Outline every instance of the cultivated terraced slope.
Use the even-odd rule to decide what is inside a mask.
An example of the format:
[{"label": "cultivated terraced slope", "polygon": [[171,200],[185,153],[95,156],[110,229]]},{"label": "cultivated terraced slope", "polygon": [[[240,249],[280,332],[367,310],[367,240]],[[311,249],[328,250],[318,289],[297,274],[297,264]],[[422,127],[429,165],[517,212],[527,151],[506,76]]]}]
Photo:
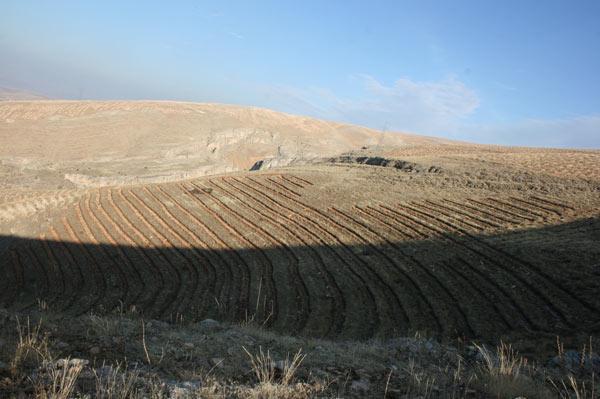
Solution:
[{"label": "cultivated terraced slope", "polygon": [[258,172],[232,174],[173,182],[84,190],[71,205],[58,207],[35,237],[14,239],[0,260],[0,305],[19,309],[46,306],[69,315],[127,309],[170,321],[212,318],[242,321],[252,319],[278,331],[333,338],[387,337],[417,331],[444,336],[493,337],[514,331],[566,335],[585,332],[598,333],[600,318],[600,269],[596,261],[600,258],[600,185],[593,181],[514,172],[513,166],[492,165],[484,168],[479,160],[458,164],[441,158],[436,168],[425,167],[408,170],[359,164],[315,164]]},{"label": "cultivated terraced slope", "polygon": [[509,166],[518,171],[525,171],[535,174],[574,179],[600,181],[600,150],[585,150],[496,146],[484,145],[447,144],[443,145],[429,144],[410,144],[397,148],[385,149],[378,154],[390,157],[399,157],[405,159],[431,159],[461,162],[478,161],[489,166],[495,164],[505,167]]}]

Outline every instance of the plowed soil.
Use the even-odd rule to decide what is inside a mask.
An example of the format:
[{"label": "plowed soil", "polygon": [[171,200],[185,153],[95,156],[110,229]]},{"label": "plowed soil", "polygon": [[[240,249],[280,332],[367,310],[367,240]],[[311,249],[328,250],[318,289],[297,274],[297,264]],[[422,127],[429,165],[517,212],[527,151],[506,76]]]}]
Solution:
[{"label": "plowed soil", "polygon": [[[6,247],[0,261],[0,305],[21,310],[38,307],[40,303],[71,316],[93,312],[107,312],[124,307],[151,317],[170,321],[212,318],[236,321],[253,320],[280,332],[338,339],[399,336],[417,331],[436,336],[492,338],[507,334],[597,334],[600,323],[600,264],[600,182],[594,178],[554,176],[546,170],[536,173],[511,163],[484,160],[486,154],[450,157],[433,154],[406,156],[424,167],[408,169],[360,164],[323,162],[255,172],[239,172],[166,183],[80,189],[63,202],[52,205],[35,218],[20,219],[21,233],[5,237]],[[7,198],[4,206],[44,199],[46,192]]]}]

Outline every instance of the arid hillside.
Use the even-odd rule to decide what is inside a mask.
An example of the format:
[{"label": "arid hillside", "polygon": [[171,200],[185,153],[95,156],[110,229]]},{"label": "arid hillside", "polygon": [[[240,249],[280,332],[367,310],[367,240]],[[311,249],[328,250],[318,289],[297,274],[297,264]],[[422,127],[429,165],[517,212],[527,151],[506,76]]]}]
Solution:
[{"label": "arid hillside", "polygon": [[219,173],[249,169],[257,160],[276,157],[281,165],[293,160],[335,155],[342,152],[373,146],[399,146],[414,142],[433,143],[441,140],[401,134],[386,134],[366,128],[289,115],[263,109],[225,105],[164,102],[95,102],[44,101],[40,102],[0,102],[0,175],[4,187],[28,185],[35,188],[66,188],[168,181]]},{"label": "arid hillside", "polygon": [[[0,394],[13,397],[55,387],[48,378],[58,372],[74,372],[75,392],[103,392],[108,369],[110,386],[137,390],[139,397],[273,397],[308,398],[321,391],[332,397],[546,398],[556,390],[562,399],[593,384],[600,366],[595,347],[600,331],[600,151],[517,148],[462,143],[398,133],[385,134],[364,128],[236,106],[163,102],[9,102],[0,103]],[[297,371],[300,385],[285,377],[286,355],[301,350],[308,358]],[[509,342],[532,359],[531,364],[502,342]],[[249,372],[259,362],[267,374]],[[485,349],[490,345],[501,344],[496,352]],[[53,361],[55,355],[77,359]]]}]

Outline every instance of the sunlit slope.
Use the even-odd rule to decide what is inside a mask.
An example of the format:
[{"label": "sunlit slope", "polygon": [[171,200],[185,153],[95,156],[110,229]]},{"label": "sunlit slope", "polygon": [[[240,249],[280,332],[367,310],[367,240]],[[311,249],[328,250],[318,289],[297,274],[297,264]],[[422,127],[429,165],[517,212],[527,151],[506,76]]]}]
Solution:
[{"label": "sunlit slope", "polygon": [[55,177],[80,186],[128,183],[139,181],[163,181],[250,168],[257,160],[275,157],[286,159],[308,158],[331,155],[375,145],[401,146],[414,141],[433,142],[437,140],[402,134],[386,134],[366,128],[279,113],[269,110],[237,106],[167,102],[107,102],[37,101],[39,102],[0,102],[0,156],[5,166],[21,171],[47,171]]}]

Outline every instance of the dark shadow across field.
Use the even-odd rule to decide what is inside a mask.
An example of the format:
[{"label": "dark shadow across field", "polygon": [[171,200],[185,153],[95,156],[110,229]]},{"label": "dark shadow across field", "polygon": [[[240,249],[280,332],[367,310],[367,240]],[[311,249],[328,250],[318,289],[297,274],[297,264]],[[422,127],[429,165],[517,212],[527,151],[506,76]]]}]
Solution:
[{"label": "dark shadow across field", "polygon": [[418,331],[432,336],[493,339],[508,334],[553,335],[600,334],[600,219],[586,219],[576,222],[550,227],[517,231],[491,236],[459,236],[449,234],[428,240],[391,242],[384,245],[277,247],[228,251],[197,248],[156,248],[82,244],[0,236],[0,307],[23,311],[47,308],[72,316],[88,313],[129,312],[173,322],[210,318],[232,321],[251,321],[283,333],[340,339],[388,338]]}]

